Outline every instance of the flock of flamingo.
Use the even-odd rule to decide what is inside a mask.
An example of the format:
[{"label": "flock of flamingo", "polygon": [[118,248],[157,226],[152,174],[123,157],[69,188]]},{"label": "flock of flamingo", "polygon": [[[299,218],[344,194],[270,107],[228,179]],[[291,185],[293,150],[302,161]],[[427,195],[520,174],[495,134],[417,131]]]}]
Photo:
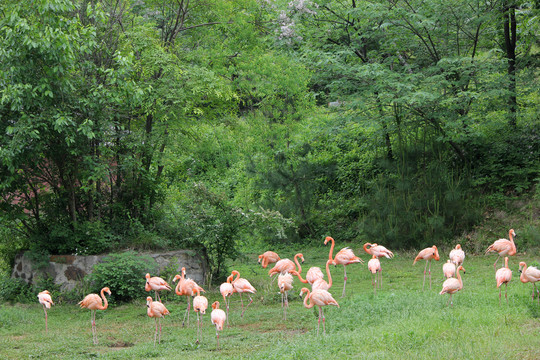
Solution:
[{"label": "flock of flamingo", "polygon": [[[303,304],[305,308],[319,307],[317,334],[319,334],[321,319],[323,323],[323,333],[325,333],[325,321],[323,306],[340,306],[328,290],[333,286],[329,265],[344,265],[344,283],[341,297],[345,296],[347,278],[346,265],[364,262],[349,248],[343,248],[333,256],[335,242],[332,237],[326,237],[324,244],[332,243],[326,264],[327,282],[320,267],[311,267],[303,279],[301,263],[297,260],[305,261],[301,253],[294,255],[294,261],[280,258],[276,252],[268,251],[258,257],[263,269],[270,264],[276,264],[269,272],[270,276],[278,275],[277,283],[282,296],[283,315],[285,319],[288,305],[288,293],[293,287],[293,275],[303,283],[311,285],[311,290],[305,287],[301,289],[300,296],[304,296]],[[241,300],[241,318],[245,313],[242,294],[246,293],[250,300],[246,308],[253,302],[251,295],[257,291],[247,279],[241,278],[239,271],[233,270],[227,281],[220,286],[220,292],[224,299],[226,312],[219,308],[220,304],[217,300],[212,305],[211,322],[216,328],[217,347],[219,350],[219,334],[226,322],[229,327],[229,297],[238,292]],[[178,281],[175,290],[176,295],[187,297],[187,305],[182,324],[187,320],[189,327],[190,299],[193,295],[193,309],[197,314],[197,343],[199,343],[200,331],[200,316],[206,313],[208,302],[207,298],[201,295],[205,290],[194,281],[186,277],[186,271],[183,267],[180,275],[176,275],[172,281]],[[172,287],[163,279],[146,274],[145,291],[155,291],[155,301],[151,296],[147,297],[147,315],[155,320],[154,346],[161,341],[161,319],[170,313],[160,300],[159,291],[171,291]],[[447,305],[453,306],[452,295],[464,288],[460,272],[466,273],[463,265],[465,254],[459,243],[449,254],[449,258],[443,266],[443,272],[446,279],[439,294],[449,294]],[[516,247],[513,239],[516,235],[512,228],[509,232],[509,239],[499,239],[489,246],[485,253],[498,252],[498,257],[494,264],[494,269],[500,257],[504,256],[504,266],[496,271],[495,277],[499,291],[499,305],[501,298],[501,285],[510,282],[513,273],[508,266],[508,256],[516,255]],[[372,257],[368,263],[368,269],[372,275],[372,284],[375,295],[377,288],[382,287],[382,268],[379,258],[393,258],[394,254],[384,246],[366,243],[363,248]],[[104,287],[99,295],[90,293],[79,303],[80,307],[90,309],[93,339],[94,344],[98,344],[95,320],[95,311],[107,309],[108,303],[104,293],[111,295],[109,287]],[[540,293],[534,284],[540,280],[540,270],[535,267],[527,267],[526,262],[519,262],[520,282],[533,284],[532,301],[537,293],[540,305]],[[423,289],[424,290],[427,270],[431,287],[431,260],[439,261],[440,257],[436,245],[420,251],[414,260],[413,265],[420,260],[426,260],[424,271]],[[37,294],[45,313],[45,327],[47,332],[47,310],[54,304],[49,292],[45,290]],[[507,292],[505,289],[505,297],[508,304]]]}]

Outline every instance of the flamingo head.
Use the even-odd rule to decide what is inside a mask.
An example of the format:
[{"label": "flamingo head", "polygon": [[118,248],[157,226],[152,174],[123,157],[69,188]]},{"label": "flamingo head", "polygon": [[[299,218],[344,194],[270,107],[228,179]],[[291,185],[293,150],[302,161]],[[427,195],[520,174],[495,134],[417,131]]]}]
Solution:
[{"label": "flamingo head", "polygon": [[107,293],[108,293],[109,297],[111,294],[111,292],[109,288],[107,287],[106,287],[101,290]]},{"label": "flamingo head", "polygon": [[333,239],[332,237],[328,236],[325,238],[324,245],[325,245],[329,242],[327,241],[332,241]]},{"label": "flamingo head", "polygon": [[174,279],[173,277],[173,282],[175,282],[181,278],[181,276],[177,274],[178,275],[175,275]]},{"label": "flamingo head", "polygon": [[258,258],[258,263],[260,263],[263,256],[264,255],[259,255]]},{"label": "flamingo head", "polygon": [[295,256],[298,256],[301,260],[302,263],[304,263],[304,261],[305,261],[302,253],[299,253]]},{"label": "flamingo head", "polygon": [[182,267],[181,271],[183,276],[187,275],[186,274],[186,270],[185,267]]},{"label": "flamingo head", "polygon": [[460,265],[457,269],[457,273],[458,272],[461,270],[464,272],[462,273],[466,273],[466,272],[463,266]]},{"label": "flamingo head", "polygon": [[212,303],[212,309],[218,309],[219,307],[219,303],[218,301],[214,301],[216,302]]},{"label": "flamingo head", "polygon": [[434,252],[434,260],[439,261],[440,259],[440,258],[437,247],[435,245],[433,246]]},{"label": "flamingo head", "polygon": [[146,306],[149,307],[150,307],[150,306],[152,302],[152,299],[149,295],[146,299],[147,301]]},{"label": "flamingo head", "polygon": [[43,290],[45,291],[40,292],[40,294],[49,294],[50,296],[50,292],[47,290]]},{"label": "flamingo head", "polygon": [[515,233],[514,229],[510,229],[509,233],[512,235],[510,236],[517,237],[516,233]]},{"label": "flamingo head", "polygon": [[299,295],[300,297],[303,296],[304,293],[309,292],[309,289],[308,289],[304,287],[305,288],[302,288],[300,293]]},{"label": "flamingo head", "polygon": [[461,249],[461,245],[459,244],[457,244],[455,248],[457,250]]},{"label": "flamingo head", "polygon": [[145,277],[147,280],[150,279],[150,275],[148,272],[145,276]]},{"label": "flamingo head", "polygon": [[233,276],[234,275],[229,275],[227,278],[226,282],[229,283],[231,283]]},{"label": "flamingo head", "polygon": [[519,272],[522,273],[523,269],[523,268],[527,266],[525,262],[520,262],[519,265]]},{"label": "flamingo head", "polygon": [[231,273],[231,276],[235,277],[233,276],[238,276],[240,275],[238,271],[237,270],[233,270]]}]

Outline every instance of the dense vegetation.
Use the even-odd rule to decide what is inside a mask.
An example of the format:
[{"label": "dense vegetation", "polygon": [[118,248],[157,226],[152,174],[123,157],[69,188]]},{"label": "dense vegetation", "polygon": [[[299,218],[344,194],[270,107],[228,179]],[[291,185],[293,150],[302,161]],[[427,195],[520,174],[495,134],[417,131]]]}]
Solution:
[{"label": "dense vegetation", "polygon": [[[0,254],[7,264],[17,250],[29,249],[35,254],[70,253],[91,254],[128,248],[142,249],[188,247],[202,251],[216,275],[223,273],[226,259],[235,255],[240,247],[315,241],[328,234],[347,242],[374,239],[394,248],[408,248],[443,242],[470,230],[481,221],[485,209],[506,207],[510,198],[539,198],[540,114],[540,22],[538,2],[510,1],[376,0],[372,1],[300,0],[158,0],[36,0],[32,1],[4,0],[0,5],[0,159]],[[540,234],[531,227],[529,238],[537,242]]]}]

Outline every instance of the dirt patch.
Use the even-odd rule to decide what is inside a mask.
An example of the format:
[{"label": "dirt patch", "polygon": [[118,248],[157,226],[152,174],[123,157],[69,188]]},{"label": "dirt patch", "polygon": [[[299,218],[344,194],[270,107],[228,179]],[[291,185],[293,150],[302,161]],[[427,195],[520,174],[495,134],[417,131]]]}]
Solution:
[{"label": "dirt patch", "polygon": [[131,347],[135,344],[129,342],[125,342],[120,340],[116,342],[108,345],[111,348],[124,348]]}]

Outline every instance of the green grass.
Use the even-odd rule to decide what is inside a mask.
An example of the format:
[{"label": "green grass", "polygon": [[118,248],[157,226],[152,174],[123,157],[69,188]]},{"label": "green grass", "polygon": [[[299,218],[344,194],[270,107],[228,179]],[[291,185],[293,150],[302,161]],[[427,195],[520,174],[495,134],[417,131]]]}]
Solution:
[{"label": "green grass", "polygon": [[[97,314],[99,345],[93,345],[90,324],[90,312],[73,305],[58,305],[49,311],[49,333],[45,335],[43,310],[40,305],[4,305],[0,307],[0,351],[2,359],[41,358],[101,358],[122,359],[145,358],[180,358],[213,359],[224,358],[307,359],[355,358],[368,359],[436,359],[447,358],[484,359],[503,358],[540,359],[540,307],[537,302],[533,305],[530,297],[532,285],[519,282],[518,262],[523,261],[530,263],[537,259],[530,254],[509,258],[514,280],[508,286],[509,306],[504,301],[499,305],[492,264],[497,256],[467,256],[464,265],[467,273],[463,275],[464,289],[454,296],[454,307],[446,307],[447,295],[438,296],[442,283],[442,264],[449,251],[441,251],[441,261],[432,264],[433,289],[422,292],[423,262],[412,266],[413,253],[399,253],[393,260],[383,259],[383,288],[374,296],[366,263],[348,266],[347,297],[340,299],[343,280],[343,267],[331,268],[335,282],[331,291],[341,306],[325,308],[327,335],[316,337],[317,311],[304,308],[298,295],[303,284],[295,280],[286,322],[282,320],[282,311],[276,281],[270,283],[265,271],[257,266],[256,255],[248,255],[249,262],[231,264],[259,290],[252,303],[241,320],[239,299],[236,294],[231,305],[231,327],[223,330],[220,335],[221,351],[216,351],[215,332],[210,323],[210,310],[204,317],[202,344],[196,345],[196,316],[192,314],[189,328],[182,328],[181,322],[185,307],[185,299],[179,301],[169,294],[164,302],[172,314],[163,321],[162,345],[153,346],[154,320],[147,317],[144,299],[139,302],[110,308]],[[302,251],[306,259],[304,274],[310,266],[323,266],[329,249],[320,247]],[[219,293],[214,289],[206,294],[210,302],[221,299]],[[355,252],[367,261],[368,255],[355,248]]]}]

